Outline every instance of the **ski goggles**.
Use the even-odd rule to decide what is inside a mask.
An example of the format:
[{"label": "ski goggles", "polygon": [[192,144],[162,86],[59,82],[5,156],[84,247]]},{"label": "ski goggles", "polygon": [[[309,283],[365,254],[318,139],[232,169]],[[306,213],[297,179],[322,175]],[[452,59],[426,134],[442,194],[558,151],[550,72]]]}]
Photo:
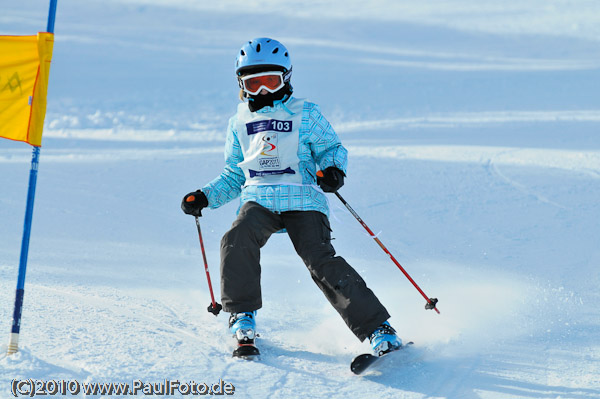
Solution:
[{"label": "ski goggles", "polygon": [[265,72],[243,76],[239,78],[241,88],[249,94],[254,95],[258,94],[263,89],[267,90],[268,92],[273,93],[281,89],[284,85],[284,73],[277,71],[271,71]]}]

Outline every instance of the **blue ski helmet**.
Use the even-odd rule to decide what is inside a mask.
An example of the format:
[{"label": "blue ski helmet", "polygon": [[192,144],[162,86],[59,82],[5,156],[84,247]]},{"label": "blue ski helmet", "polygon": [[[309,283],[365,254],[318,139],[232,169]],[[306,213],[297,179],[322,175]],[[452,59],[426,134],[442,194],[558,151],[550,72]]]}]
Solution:
[{"label": "blue ski helmet", "polygon": [[276,70],[284,72],[284,81],[288,81],[291,76],[291,71],[292,67],[289,53],[285,46],[276,40],[268,38],[256,38],[251,40],[242,46],[236,60],[235,71],[238,77],[247,72],[254,73],[260,71]]}]

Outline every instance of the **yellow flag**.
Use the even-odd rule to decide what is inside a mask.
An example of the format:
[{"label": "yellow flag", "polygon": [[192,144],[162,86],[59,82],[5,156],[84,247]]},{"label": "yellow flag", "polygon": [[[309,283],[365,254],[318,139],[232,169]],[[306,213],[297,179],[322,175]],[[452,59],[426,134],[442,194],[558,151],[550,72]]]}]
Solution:
[{"label": "yellow flag", "polygon": [[53,48],[54,37],[52,33],[41,32],[34,36],[0,36],[0,137],[26,142],[34,146],[41,146],[43,127],[46,110],[46,101],[48,81]]}]

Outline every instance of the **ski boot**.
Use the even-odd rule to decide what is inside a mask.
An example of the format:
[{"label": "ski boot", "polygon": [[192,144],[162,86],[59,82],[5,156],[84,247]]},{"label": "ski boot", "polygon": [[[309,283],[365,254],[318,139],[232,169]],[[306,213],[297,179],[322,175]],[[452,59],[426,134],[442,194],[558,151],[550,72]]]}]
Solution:
[{"label": "ski boot", "polygon": [[242,312],[238,313],[232,313],[229,320],[229,327],[230,331],[237,340],[237,347],[233,353],[233,357],[239,357],[247,359],[260,355],[260,353],[257,347],[255,346],[256,330],[255,318],[256,312]]},{"label": "ski boot", "polygon": [[369,338],[373,352],[375,356],[381,356],[387,353],[402,348],[402,343],[401,339],[397,337],[396,332],[387,321],[382,324],[371,334]]}]

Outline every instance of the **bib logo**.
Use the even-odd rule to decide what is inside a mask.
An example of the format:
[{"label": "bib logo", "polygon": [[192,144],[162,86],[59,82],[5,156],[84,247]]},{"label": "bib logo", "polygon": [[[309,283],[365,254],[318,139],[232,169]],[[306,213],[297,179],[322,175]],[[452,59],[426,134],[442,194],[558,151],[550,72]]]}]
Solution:
[{"label": "bib logo", "polygon": [[261,169],[274,169],[280,167],[280,163],[278,149],[278,137],[277,133],[266,133],[262,138],[262,150],[259,155],[258,160]]}]

